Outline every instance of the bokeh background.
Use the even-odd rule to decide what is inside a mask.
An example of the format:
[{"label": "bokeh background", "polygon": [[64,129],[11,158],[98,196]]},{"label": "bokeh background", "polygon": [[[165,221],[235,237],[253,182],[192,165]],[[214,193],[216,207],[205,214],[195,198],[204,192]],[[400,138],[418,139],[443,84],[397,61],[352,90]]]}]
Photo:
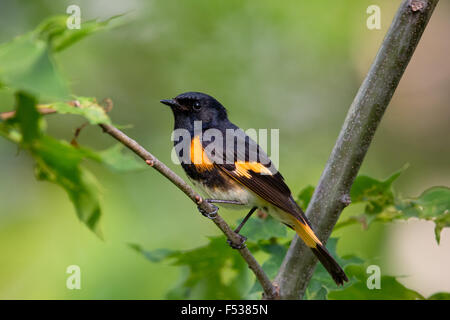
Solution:
[{"label": "bokeh background", "polygon": [[[172,114],[157,101],[188,91],[201,91],[213,95],[227,107],[232,121],[244,128],[280,128],[280,168],[295,194],[305,186],[316,184],[351,103],[389,26],[400,1],[307,1],[289,0],[277,2],[267,0],[115,1],[18,1],[2,0],[0,4],[0,42],[5,42],[32,29],[50,15],[64,14],[69,4],[80,5],[82,21],[128,12],[129,23],[119,28],[89,37],[57,56],[57,62],[70,82],[72,91],[78,95],[112,98],[115,106],[110,115],[116,124],[133,125],[125,130],[182,176],[180,168],[170,162]],[[180,269],[165,263],[152,264],[127,247],[127,243],[138,243],[147,248],[189,249],[207,243],[207,236],[219,234],[214,225],[202,217],[183,194],[154,170],[122,174],[112,173],[94,164],[87,165],[98,176],[103,188],[102,200],[104,241],[99,239],[77,220],[73,207],[64,191],[56,185],[34,180],[32,159],[4,139],[0,139],[0,299],[103,299],[162,299],[178,278]],[[450,2],[440,1],[378,130],[360,173],[383,179],[408,163],[409,167],[394,185],[398,193],[405,196],[418,196],[423,190],[435,185],[450,186],[450,73],[449,54]],[[367,232],[357,225],[340,230],[339,254],[355,253],[380,265],[383,274],[402,275],[401,282],[425,295],[440,291],[450,291],[450,230],[443,230],[439,247],[435,242],[432,223],[410,220],[384,226],[375,223]],[[50,134],[69,141],[82,120],[74,116],[53,116],[48,118]],[[78,142],[101,150],[114,142],[96,127],[87,127],[81,134]],[[66,267],[73,264],[81,266],[82,290],[66,289]],[[368,30],[366,8],[373,3],[381,7],[381,30]],[[9,95],[0,93],[0,111],[12,110],[13,102]],[[233,221],[245,212],[223,211],[225,218]]]}]

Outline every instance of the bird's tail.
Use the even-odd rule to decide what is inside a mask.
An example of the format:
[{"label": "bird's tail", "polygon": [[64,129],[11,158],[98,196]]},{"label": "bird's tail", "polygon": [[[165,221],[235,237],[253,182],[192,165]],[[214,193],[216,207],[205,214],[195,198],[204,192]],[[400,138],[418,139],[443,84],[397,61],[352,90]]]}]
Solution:
[{"label": "bird's tail", "polygon": [[331,276],[337,285],[342,285],[349,280],[346,275],[335,259],[331,255],[325,247],[317,237],[314,232],[309,225],[296,219],[293,227],[298,235],[313,252]]}]

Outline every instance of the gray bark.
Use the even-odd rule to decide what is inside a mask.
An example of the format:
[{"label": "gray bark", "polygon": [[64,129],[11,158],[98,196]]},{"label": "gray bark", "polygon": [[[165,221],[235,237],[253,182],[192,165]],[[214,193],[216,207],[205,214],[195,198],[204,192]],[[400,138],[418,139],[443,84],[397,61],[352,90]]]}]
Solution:
[{"label": "gray bark", "polygon": [[[349,202],[350,189],[372,140],[379,123],[409,62],[436,5],[439,0],[404,0],[400,6],[371,67],[356,96],[349,110],[341,131],[314,193],[306,213],[320,239],[324,242],[328,239],[343,209]],[[292,242],[275,280],[275,285],[279,288],[280,299],[298,299],[302,298],[315,268],[317,261],[309,248],[296,236]]]}]

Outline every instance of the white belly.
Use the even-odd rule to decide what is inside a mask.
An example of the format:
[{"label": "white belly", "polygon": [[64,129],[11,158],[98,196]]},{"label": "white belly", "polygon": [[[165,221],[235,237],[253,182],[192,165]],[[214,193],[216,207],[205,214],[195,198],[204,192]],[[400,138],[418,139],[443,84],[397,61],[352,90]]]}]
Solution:
[{"label": "white belly", "polygon": [[218,189],[205,188],[202,184],[195,181],[191,180],[192,182],[201,192],[207,199],[224,200],[228,200],[235,201],[241,203],[241,205],[231,204],[223,204],[219,203],[215,205],[217,205],[228,208],[233,209],[240,209],[250,207],[259,206],[263,205],[261,199],[253,193],[245,188],[237,184],[235,188],[230,188],[226,191]]},{"label": "white belly", "polygon": [[277,220],[288,225],[292,225],[292,216],[281,209],[272,205],[244,187],[239,184],[225,192],[223,190],[207,188],[200,183],[193,180],[190,181],[200,190],[204,197],[208,199],[238,201],[243,205],[229,204],[215,203],[215,205],[230,209],[238,209],[236,210],[247,208],[257,207],[261,210],[267,213]]}]

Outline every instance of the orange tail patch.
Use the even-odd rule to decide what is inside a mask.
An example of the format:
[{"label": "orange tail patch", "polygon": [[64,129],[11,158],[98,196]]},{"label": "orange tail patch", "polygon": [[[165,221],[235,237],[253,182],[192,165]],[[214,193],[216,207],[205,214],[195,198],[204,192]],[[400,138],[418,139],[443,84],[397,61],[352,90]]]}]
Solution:
[{"label": "orange tail patch", "polygon": [[311,248],[316,248],[317,244],[322,245],[321,241],[318,239],[314,232],[308,225],[301,222],[296,219],[295,219],[293,228],[301,239],[305,242],[307,246]]}]

